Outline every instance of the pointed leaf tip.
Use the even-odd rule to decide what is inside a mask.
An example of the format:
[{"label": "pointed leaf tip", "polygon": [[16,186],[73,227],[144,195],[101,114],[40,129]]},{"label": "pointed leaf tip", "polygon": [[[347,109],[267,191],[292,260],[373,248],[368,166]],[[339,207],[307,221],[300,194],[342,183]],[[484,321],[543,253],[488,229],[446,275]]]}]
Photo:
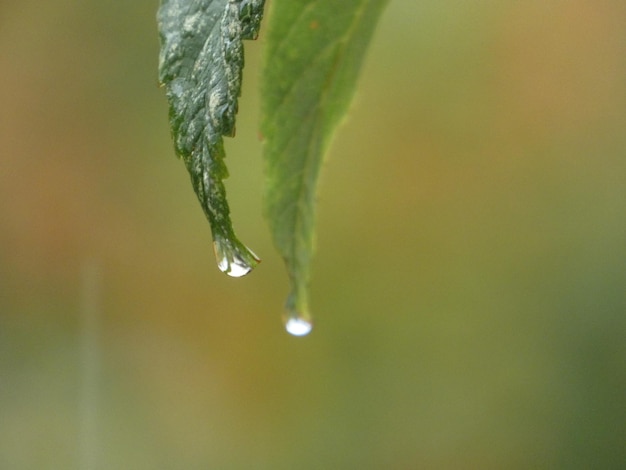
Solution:
[{"label": "pointed leaf tip", "polygon": [[308,293],[315,224],[315,192],[321,166],[336,126],[345,113],[353,95],[357,78],[370,40],[386,0],[320,0],[313,2],[300,2],[292,0],[274,0],[271,5],[271,13],[264,54],[264,64],[262,88],[262,129],[266,178],[264,209],[276,247],[284,259],[291,285],[287,308],[308,314]]},{"label": "pointed leaf tip", "polygon": [[226,272],[232,276],[236,272],[232,266],[238,266],[236,259],[242,259],[251,270],[259,261],[237,238],[233,230],[223,181],[228,175],[224,160],[223,136],[233,136],[235,132],[235,120],[241,88],[242,71],[244,63],[242,40],[256,38],[263,14],[264,0],[163,0],[157,15],[161,44],[159,59],[159,81],[164,86],[170,109],[170,124],[176,152],[185,162],[194,189],[211,227],[214,241],[233,248],[233,256],[227,256],[229,263]]}]

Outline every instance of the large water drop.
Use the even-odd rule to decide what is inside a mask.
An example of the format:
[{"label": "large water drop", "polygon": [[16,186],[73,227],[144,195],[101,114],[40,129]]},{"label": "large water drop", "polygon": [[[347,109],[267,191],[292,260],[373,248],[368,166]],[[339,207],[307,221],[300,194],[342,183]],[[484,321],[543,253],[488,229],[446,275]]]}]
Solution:
[{"label": "large water drop", "polygon": [[285,325],[286,331],[292,335],[297,336],[303,336],[307,335],[311,332],[313,327],[312,323],[308,320],[299,316],[291,316],[286,320]]},{"label": "large water drop", "polygon": [[247,264],[241,260],[235,259],[229,263],[227,259],[223,258],[218,264],[219,269],[223,272],[232,277],[241,277],[249,273],[253,268],[253,267]]},{"label": "large water drop", "polygon": [[214,241],[214,248],[215,254],[217,261],[218,267],[221,271],[230,276],[236,278],[241,277],[249,273],[260,261],[258,257],[250,250],[244,246],[239,250],[229,243]]}]

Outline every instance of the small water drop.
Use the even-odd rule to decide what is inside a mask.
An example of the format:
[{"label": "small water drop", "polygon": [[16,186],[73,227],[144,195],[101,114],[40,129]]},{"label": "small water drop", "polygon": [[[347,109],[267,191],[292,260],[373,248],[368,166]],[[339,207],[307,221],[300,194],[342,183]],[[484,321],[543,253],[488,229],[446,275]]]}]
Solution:
[{"label": "small water drop", "polygon": [[313,326],[311,322],[299,316],[290,316],[285,323],[286,331],[292,335],[297,336],[304,336],[309,334],[312,330]]}]

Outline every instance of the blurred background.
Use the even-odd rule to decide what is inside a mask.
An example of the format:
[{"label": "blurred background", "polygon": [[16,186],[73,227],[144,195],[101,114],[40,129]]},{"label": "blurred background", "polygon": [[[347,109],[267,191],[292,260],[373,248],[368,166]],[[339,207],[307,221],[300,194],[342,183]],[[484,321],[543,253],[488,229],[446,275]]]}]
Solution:
[{"label": "blurred background", "polygon": [[287,336],[280,321],[288,282],[261,215],[262,177],[258,82],[263,36],[248,45],[237,137],[227,141],[229,198],[238,235],[264,259],[256,271],[242,280],[230,279],[216,269],[209,230],[182,163],[175,158],[169,132],[164,92],[157,87],[158,38],[155,21],[158,1],[1,0],[0,11],[0,469],[429,469],[626,468],[626,4],[621,0],[524,1],[396,0],[390,2],[373,42],[350,114],[338,133],[322,177],[316,257],[312,283],[313,333],[304,339]]}]

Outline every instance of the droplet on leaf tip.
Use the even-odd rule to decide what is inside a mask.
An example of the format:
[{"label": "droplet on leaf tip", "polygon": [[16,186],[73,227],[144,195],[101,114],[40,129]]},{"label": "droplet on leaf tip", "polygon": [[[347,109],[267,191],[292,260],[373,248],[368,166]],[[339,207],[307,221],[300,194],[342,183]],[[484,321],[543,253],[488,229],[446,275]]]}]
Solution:
[{"label": "droplet on leaf tip", "polygon": [[238,278],[243,276],[249,273],[253,268],[253,267],[246,264],[238,264],[236,261],[230,264],[228,269],[220,269],[226,274],[232,277]]},{"label": "droplet on leaf tip", "polygon": [[312,330],[313,326],[312,322],[303,317],[298,314],[293,314],[286,319],[285,324],[285,328],[288,333],[294,336],[305,336],[309,334]]},{"label": "droplet on leaf tip", "polygon": [[244,246],[243,249],[248,260],[228,243],[215,241],[213,245],[219,270],[232,277],[238,278],[248,274],[261,260],[250,250]]}]

